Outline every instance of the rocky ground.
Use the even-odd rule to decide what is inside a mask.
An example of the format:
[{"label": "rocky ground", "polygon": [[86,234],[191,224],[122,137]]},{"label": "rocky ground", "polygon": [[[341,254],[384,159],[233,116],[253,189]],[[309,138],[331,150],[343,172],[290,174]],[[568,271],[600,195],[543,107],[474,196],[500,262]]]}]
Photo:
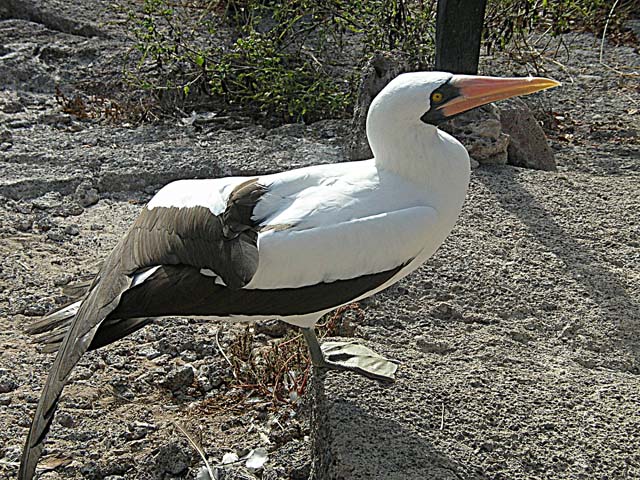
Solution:
[{"label": "rocky ground", "polygon": [[[218,478],[314,479],[397,478],[640,479],[640,158],[640,58],[637,46],[605,45],[603,66],[598,59],[599,40],[586,34],[566,35],[567,54],[538,61],[564,86],[529,101],[548,124],[559,172],[540,172],[504,166],[475,168],[467,202],[456,229],[433,259],[395,287],[365,303],[354,335],[402,363],[397,384],[386,386],[343,374],[317,379],[301,402],[274,405],[269,398],[239,386],[221,352],[230,352],[245,334],[244,327],[221,326],[175,318],[163,320],[107,348],[86,355],[73,374],[47,442],[41,478],[148,479],[195,478],[203,464],[176,424],[198,437],[212,463],[220,464],[225,454],[245,455],[260,447],[270,455],[262,470],[249,469],[242,461],[216,469]],[[23,329],[49,309],[67,300],[62,289],[89,275],[157,188],[176,178],[264,173],[343,158],[349,122],[331,121],[266,129],[246,119],[201,114],[155,125],[127,126],[88,121],[63,113],[54,96],[55,87],[90,79],[125,52],[127,44],[105,3],[10,1],[0,6],[0,356],[0,478],[13,478],[32,414],[52,358],[34,345]],[[483,59],[483,72],[502,75],[527,73],[522,66],[502,56]],[[262,326],[255,333],[255,345],[265,345],[283,332]]]}]

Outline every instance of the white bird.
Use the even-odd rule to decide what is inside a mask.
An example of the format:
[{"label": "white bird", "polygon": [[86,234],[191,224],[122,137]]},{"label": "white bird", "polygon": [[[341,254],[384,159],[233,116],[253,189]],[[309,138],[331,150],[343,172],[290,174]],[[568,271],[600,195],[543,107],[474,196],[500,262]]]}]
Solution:
[{"label": "white bird", "polygon": [[166,186],[155,195],[103,264],[83,299],[41,320],[32,330],[50,333],[44,338],[58,353],[45,384],[24,449],[18,479],[32,479],[63,387],[73,367],[87,350],[102,347],[148,324],[153,318],[176,315],[232,321],[278,319],[302,328],[315,367],[350,370],[376,378],[392,379],[397,365],[365,349],[334,342],[323,353],[312,327],[326,312],[374,294],[408,275],[432,255],[450,233],[461,210],[469,183],[470,167],[467,151],[457,140],[436,128],[437,123],[470,109],[497,100],[557,86],[558,82],[542,78],[503,78],[454,75],[437,71],[402,74],[389,83],[373,101],[367,116],[367,134],[374,156],[373,160],[314,166],[266,176],[177,181]]}]

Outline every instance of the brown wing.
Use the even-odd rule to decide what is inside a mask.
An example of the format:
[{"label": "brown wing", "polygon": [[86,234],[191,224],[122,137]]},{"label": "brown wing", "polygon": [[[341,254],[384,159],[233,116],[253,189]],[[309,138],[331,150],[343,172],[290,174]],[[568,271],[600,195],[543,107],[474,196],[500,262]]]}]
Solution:
[{"label": "brown wing", "polygon": [[100,269],[62,341],[39,400],[23,453],[18,476],[18,480],[31,480],[43,448],[43,443],[52,421],[58,401],[70,372],[92,343],[97,330],[118,305],[122,294],[132,285],[132,274],[148,267],[159,265],[186,265],[198,268],[207,268],[216,272],[230,288],[239,288],[250,281],[257,268],[258,259],[256,226],[251,218],[254,207],[266,190],[255,178],[237,186],[229,197],[226,210],[220,215],[215,215],[205,207],[144,209],[127,233],[110,254]]},{"label": "brown wing", "polygon": [[220,215],[213,215],[208,208],[200,206],[188,208],[160,207],[144,210],[131,228],[120,249],[120,265],[130,275],[145,267],[160,265],[186,265],[213,270],[230,288],[240,288],[249,282],[255,273],[258,264],[257,237],[257,225],[252,219],[253,209],[266,190],[255,178],[237,186],[229,197],[226,210]]}]

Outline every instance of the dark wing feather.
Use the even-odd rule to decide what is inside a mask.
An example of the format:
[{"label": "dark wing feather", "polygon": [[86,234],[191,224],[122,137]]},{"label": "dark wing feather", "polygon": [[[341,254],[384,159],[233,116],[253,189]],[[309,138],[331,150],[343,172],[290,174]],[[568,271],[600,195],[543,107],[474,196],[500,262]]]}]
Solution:
[{"label": "dark wing feather", "polygon": [[213,270],[230,288],[241,288],[251,280],[258,266],[257,236],[257,223],[252,220],[253,209],[266,190],[255,178],[239,185],[230,195],[226,210],[220,215],[213,215],[208,208],[199,206],[186,209],[171,207],[157,207],[150,210],[146,209],[130,231],[125,248],[126,262],[130,275],[143,266],[183,264]]},{"label": "dark wing feather", "polygon": [[[240,288],[249,282],[257,267],[256,227],[251,218],[253,208],[266,191],[256,180],[252,179],[240,185],[231,193],[225,212],[217,216],[204,207],[144,209],[125,236],[111,253],[100,269],[61,343],[39,400],[23,453],[18,476],[19,480],[31,480],[43,448],[43,442],[50,427],[61,392],[72,369],[90,346],[103,345],[143,326],[145,321],[116,322],[118,329],[111,323],[104,324],[105,319],[116,309],[124,292],[130,288],[133,274],[152,266],[184,264],[198,269],[208,268],[214,271],[232,288]],[[93,339],[103,324],[104,326],[100,338]],[[55,325],[59,326],[70,320],[65,318]],[[58,339],[54,334],[52,345]]]},{"label": "dark wing feather", "polygon": [[[125,291],[116,309],[100,324],[88,350],[99,348],[125,336],[153,321],[154,317],[174,315],[213,316],[226,317],[231,315],[282,316],[319,312],[351,301],[385,283],[401,269],[402,265],[390,270],[355,278],[294,288],[262,290],[258,289],[232,289],[215,283],[215,279],[200,274],[197,268],[181,265],[161,267],[142,283]],[[53,336],[46,338],[48,350],[55,350],[60,339]]]},{"label": "dark wing feather", "polygon": [[[385,271],[353,278],[294,288],[268,289],[232,289],[215,283],[215,279],[201,275],[196,268],[178,265],[161,267],[143,283],[127,291],[110,317],[120,319],[154,316],[182,315],[227,317],[231,315],[262,316],[281,316],[296,315],[319,312],[350,302],[385,283],[395,275],[404,265]],[[100,329],[95,337],[102,335]]]}]

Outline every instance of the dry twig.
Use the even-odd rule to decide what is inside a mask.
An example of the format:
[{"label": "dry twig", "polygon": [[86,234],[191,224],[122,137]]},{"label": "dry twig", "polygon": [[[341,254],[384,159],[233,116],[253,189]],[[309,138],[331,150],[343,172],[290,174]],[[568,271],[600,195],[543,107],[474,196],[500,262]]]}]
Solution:
[{"label": "dry twig", "polygon": [[188,431],[184,426],[177,422],[173,422],[174,426],[180,430],[187,439],[192,446],[198,453],[204,461],[207,471],[211,479],[215,478],[210,465],[207,459],[203,448],[199,441],[196,440]]}]

